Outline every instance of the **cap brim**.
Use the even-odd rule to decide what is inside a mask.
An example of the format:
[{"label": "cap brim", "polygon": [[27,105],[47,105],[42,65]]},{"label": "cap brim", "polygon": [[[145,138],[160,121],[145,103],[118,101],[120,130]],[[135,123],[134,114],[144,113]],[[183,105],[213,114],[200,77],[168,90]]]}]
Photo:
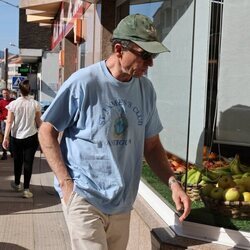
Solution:
[{"label": "cap brim", "polygon": [[131,40],[132,42],[136,44],[144,50],[150,53],[154,53],[156,54],[166,52],[170,52],[170,50],[161,43],[157,41],[146,42],[138,41]]}]

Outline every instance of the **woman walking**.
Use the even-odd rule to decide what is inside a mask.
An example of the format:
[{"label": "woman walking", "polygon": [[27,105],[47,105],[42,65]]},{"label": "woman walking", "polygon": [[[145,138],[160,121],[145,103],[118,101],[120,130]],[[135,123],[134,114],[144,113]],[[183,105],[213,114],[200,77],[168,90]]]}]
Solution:
[{"label": "woman walking", "polygon": [[[11,186],[14,190],[19,192],[23,190],[23,198],[29,198],[33,197],[32,193],[29,189],[33,166],[34,156],[39,144],[37,135],[38,129],[41,123],[41,108],[40,104],[36,101],[29,95],[30,89],[29,80],[25,80],[19,84],[21,96],[6,106],[8,113],[3,143],[2,144],[3,148],[7,149],[11,144],[13,153],[14,161],[14,181],[11,182]],[[22,173],[22,167],[24,167],[24,180],[23,189],[20,181]]]}]

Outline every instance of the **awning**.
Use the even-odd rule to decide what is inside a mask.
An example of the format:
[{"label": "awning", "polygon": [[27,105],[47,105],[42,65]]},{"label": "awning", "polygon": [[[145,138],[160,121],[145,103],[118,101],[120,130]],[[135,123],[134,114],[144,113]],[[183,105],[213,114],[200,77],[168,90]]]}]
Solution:
[{"label": "awning", "polygon": [[52,23],[56,16],[58,12],[62,2],[69,2],[69,0],[60,1],[58,0],[21,0],[19,6],[20,9],[26,9],[27,21],[30,22],[48,23]]},{"label": "awning", "polygon": [[42,56],[42,51],[43,53],[42,49],[20,49],[20,51],[19,55],[22,59],[23,63],[35,63],[40,60],[40,59]]}]

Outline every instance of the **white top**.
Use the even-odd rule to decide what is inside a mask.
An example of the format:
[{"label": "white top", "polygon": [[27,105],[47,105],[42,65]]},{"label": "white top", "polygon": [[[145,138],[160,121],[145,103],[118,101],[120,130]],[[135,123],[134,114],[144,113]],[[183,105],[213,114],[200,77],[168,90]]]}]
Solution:
[{"label": "white top", "polygon": [[37,133],[37,127],[35,121],[36,112],[37,112],[41,111],[41,107],[39,103],[30,96],[25,96],[27,97],[20,97],[13,101],[5,107],[10,111],[13,112],[14,116],[14,121],[12,125],[11,132],[11,136],[12,136],[18,139],[23,139],[31,136]]}]

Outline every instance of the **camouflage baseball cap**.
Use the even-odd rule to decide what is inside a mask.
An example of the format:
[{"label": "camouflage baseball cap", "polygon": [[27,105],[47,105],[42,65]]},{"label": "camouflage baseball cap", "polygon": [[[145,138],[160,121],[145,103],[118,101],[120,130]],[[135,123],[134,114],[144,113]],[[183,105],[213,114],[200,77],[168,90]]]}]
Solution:
[{"label": "camouflage baseball cap", "polygon": [[156,53],[169,52],[169,49],[165,47],[162,43],[158,41],[156,28],[150,18],[144,15],[138,14],[132,14],[134,15],[129,15],[120,21],[113,33],[112,39],[117,39],[128,40],[133,42],[146,51],[152,53]]}]

